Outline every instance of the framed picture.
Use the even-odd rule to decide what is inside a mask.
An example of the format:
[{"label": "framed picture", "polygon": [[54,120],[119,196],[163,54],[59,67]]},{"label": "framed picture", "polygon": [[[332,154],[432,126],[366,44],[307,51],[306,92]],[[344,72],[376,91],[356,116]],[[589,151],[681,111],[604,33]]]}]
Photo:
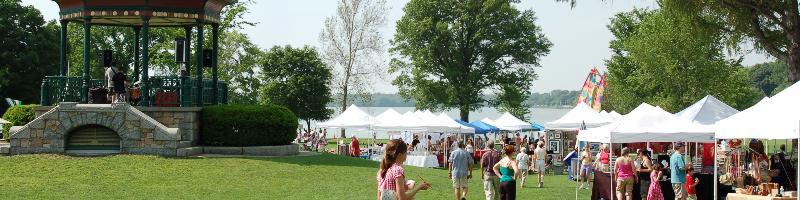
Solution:
[{"label": "framed picture", "polygon": [[554,153],[555,154],[560,154],[561,152],[561,141],[555,140],[550,140],[549,143],[548,151],[550,151]]},{"label": "framed picture", "polygon": [[555,133],[553,134],[554,138],[555,139],[561,139],[561,134],[559,133]]},{"label": "framed picture", "polygon": [[548,132],[547,134],[547,138],[545,139],[550,140],[554,139],[554,133],[552,132]]},{"label": "framed picture", "polygon": [[590,149],[592,153],[598,153],[600,148],[600,143],[590,143],[589,146],[590,144]]}]

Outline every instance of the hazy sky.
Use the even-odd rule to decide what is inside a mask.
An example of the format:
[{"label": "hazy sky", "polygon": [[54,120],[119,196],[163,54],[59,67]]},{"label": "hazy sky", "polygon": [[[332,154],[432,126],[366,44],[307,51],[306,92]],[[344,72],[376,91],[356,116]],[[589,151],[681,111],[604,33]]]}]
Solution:
[{"label": "hazy sky", "polygon": [[[624,12],[636,8],[653,8],[657,6],[654,0],[579,1],[576,7],[571,9],[567,3],[557,3],[553,0],[523,0],[516,6],[520,9],[533,9],[538,17],[537,24],[540,25],[546,37],[554,44],[549,55],[542,58],[542,67],[537,69],[540,78],[532,84],[534,92],[545,92],[556,89],[579,90],[590,68],[595,67],[605,71],[604,60],[612,55],[607,43],[614,38],[606,27],[613,15],[619,12]],[[265,49],[277,45],[301,46],[306,45],[318,46],[320,33],[326,17],[332,16],[335,12],[337,0],[258,0],[250,9],[250,13],[246,15],[246,20],[258,22],[257,26],[248,28],[244,32],[248,34],[254,43]],[[387,11],[387,25],[382,31],[385,40],[393,38],[395,22],[403,16],[402,8],[409,1],[405,0],[388,0],[391,9]],[[58,9],[56,2],[48,0],[22,0],[23,5],[32,5],[41,10],[46,20],[57,19]],[[749,65],[769,61],[773,59],[759,54],[750,54],[745,57],[743,65]],[[396,87],[389,84],[390,79],[382,79],[375,86],[376,92],[392,93],[397,91]]]}]

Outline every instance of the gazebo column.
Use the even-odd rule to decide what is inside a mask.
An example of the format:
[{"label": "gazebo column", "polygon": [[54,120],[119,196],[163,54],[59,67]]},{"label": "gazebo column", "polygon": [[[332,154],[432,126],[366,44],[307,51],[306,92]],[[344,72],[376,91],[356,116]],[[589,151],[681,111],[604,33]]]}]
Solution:
[{"label": "gazebo column", "polygon": [[197,87],[196,96],[196,106],[201,107],[204,105],[203,100],[203,67],[204,69],[203,60],[203,37],[204,35],[203,30],[203,25],[202,21],[198,20],[197,27],[197,43],[196,52],[197,56],[196,81],[196,89]]},{"label": "gazebo column", "polygon": [[141,55],[142,55],[141,87],[141,99],[139,105],[142,106],[150,106],[150,99],[149,76],[149,23],[150,17],[144,16],[146,17],[142,17],[142,39],[141,43],[142,49]]},{"label": "gazebo column", "polygon": [[61,20],[60,23],[61,24],[60,35],[60,76],[66,76],[68,73],[67,55],[67,39],[68,31],[67,27],[68,25],[68,21],[66,20]]},{"label": "gazebo column", "polygon": [[83,17],[84,22],[83,26],[84,30],[84,34],[83,57],[83,69],[82,78],[83,82],[80,94],[81,99],[81,103],[88,103],[88,92],[90,85],[89,69],[90,61],[90,39],[91,17],[87,16]]},{"label": "gazebo column", "polygon": [[218,84],[218,60],[217,62],[218,54],[218,50],[219,28],[219,24],[213,24],[212,27],[213,27],[212,32],[212,43],[213,47],[212,52],[212,84],[213,82],[212,89],[212,96],[213,94],[212,103],[215,105],[219,103],[218,95],[219,91]]},{"label": "gazebo column", "polygon": [[184,66],[182,71],[181,69],[181,75],[180,79],[181,83],[181,93],[180,95],[181,107],[185,107],[192,106],[191,97],[191,85],[188,84],[187,81],[190,75],[190,71],[191,61],[190,57],[191,55],[191,49],[192,27],[186,25],[185,30],[184,57]]},{"label": "gazebo column", "polygon": [[134,76],[133,78],[134,82],[139,81],[140,79],[140,49],[140,40],[141,26],[135,26],[133,27],[134,33],[134,74],[133,72]]}]

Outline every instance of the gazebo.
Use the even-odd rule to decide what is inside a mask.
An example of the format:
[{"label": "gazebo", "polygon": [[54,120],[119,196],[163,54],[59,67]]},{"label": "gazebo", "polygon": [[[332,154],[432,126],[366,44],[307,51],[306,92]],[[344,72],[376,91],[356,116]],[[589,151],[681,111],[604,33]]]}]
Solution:
[{"label": "gazebo", "polygon": [[[89,87],[103,85],[103,78],[93,79],[89,76],[90,59],[95,58],[90,54],[91,42],[90,35],[92,26],[110,26],[131,27],[135,37],[134,52],[133,81],[140,83],[141,99],[137,106],[156,106],[163,105],[187,107],[197,107],[222,103],[227,103],[227,83],[219,83],[217,62],[220,12],[224,6],[233,4],[237,0],[52,0],[59,4],[61,29],[60,72],[59,76],[48,76],[43,79],[41,93],[41,104],[45,106],[52,105],[62,102],[73,102],[88,103]],[[184,27],[185,37],[183,56],[186,60],[183,64],[180,76],[149,76],[149,51],[150,31],[151,27]],[[68,76],[67,71],[67,23],[83,23],[83,62],[82,76]],[[212,47],[210,51],[203,49],[204,25],[212,26]],[[195,56],[196,66],[192,67],[190,62],[192,31],[197,28]],[[167,98],[169,102],[156,104],[153,98],[166,91],[171,92],[172,96],[178,98]],[[203,67],[212,67],[211,80],[203,78]],[[203,63],[204,57],[210,57],[211,63]],[[195,76],[190,78],[191,70],[195,71]]]}]

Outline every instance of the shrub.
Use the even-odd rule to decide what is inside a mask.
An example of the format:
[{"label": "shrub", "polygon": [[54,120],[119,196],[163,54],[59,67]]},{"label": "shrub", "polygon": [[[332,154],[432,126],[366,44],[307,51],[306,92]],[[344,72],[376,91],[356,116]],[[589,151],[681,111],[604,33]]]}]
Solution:
[{"label": "shrub", "polygon": [[39,105],[24,105],[20,106],[15,106],[11,107],[3,114],[2,118],[12,123],[10,124],[4,124],[3,127],[2,134],[3,138],[8,139],[10,138],[9,128],[12,126],[22,126],[35,119],[35,110],[34,108]]},{"label": "shrub", "polygon": [[288,145],[297,137],[296,130],[298,126],[298,120],[295,114],[285,107],[273,105],[217,105],[203,108],[202,113],[201,143],[210,146],[267,146]]}]

